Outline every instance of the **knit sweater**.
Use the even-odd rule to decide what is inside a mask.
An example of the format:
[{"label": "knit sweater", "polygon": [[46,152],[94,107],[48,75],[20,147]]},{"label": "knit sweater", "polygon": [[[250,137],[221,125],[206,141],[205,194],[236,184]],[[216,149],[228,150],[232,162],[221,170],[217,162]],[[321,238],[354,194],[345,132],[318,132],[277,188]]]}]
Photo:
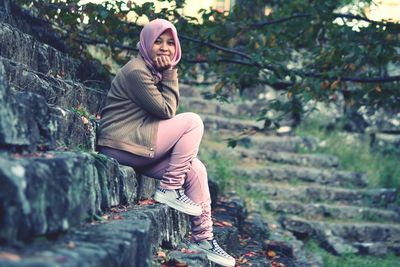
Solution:
[{"label": "knit sweater", "polygon": [[140,56],[132,59],[118,71],[112,82],[107,97],[106,104],[102,110],[100,124],[97,134],[97,145],[109,147],[126,151],[138,155],[151,158],[154,157],[158,126],[160,120],[172,118],[176,113],[179,97],[179,91],[177,73],[177,69],[166,70],[162,73],[163,77],[158,84]]}]

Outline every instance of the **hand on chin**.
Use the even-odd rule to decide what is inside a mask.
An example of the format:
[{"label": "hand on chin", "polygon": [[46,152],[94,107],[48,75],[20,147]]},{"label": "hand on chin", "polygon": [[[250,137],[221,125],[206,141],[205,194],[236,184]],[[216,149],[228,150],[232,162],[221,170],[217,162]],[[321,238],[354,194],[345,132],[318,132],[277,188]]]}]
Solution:
[{"label": "hand on chin", "polygon": [[156,56],[153,60],[155,68],[159,71],[163,71],[171,68],[172,67],[172,63],[170,57],[166,55],[159,55],[161,56]]}]

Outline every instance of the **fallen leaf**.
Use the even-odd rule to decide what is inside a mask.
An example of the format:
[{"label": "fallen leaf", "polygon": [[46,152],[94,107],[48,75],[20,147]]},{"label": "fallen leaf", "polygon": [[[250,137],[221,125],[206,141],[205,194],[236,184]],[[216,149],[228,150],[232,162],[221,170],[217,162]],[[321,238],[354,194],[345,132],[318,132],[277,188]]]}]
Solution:
[{"label": "fallen leaf", "polygon": [[164,258],[165,260],[166,256],[166,253],[163,251],[158,251],[157,253],[157,257]]},{"label": "fallen leaf", "polygon": [[82,116],[81,117],[83,124],[89,124],[89,121],[86,117]]},{"label": "fallen leaf", "polygon": [[216,226],[222,227],[227,226],[233,227],[231,226],[233,226],[232,223],[231,223],[227,221],[215,221],[214,224]]},{"label": "fallen leaf", "polygon": [[114,207],[110,209],[111,212],[116,213],[118,212],[118,209]]},{"label": "fallen leaf", "polygon": [[157,203],[152,199],[144,199],[146,200],[139,201],[139,205],[141,206],[146,205],[153,204]]},{"label": "fallen leaf", "polygon": [[185,262],[176,262],[175,265],[177,267],[188,267],[188,264]]},{"label": "fallen leaf", "polygon": [[274,251],[270,250],[267,252],[267,256],[270,258],[274,258],[276,255],[276,253]]},{"label": "fallen leaf", "polygon": [[224,211],[225,213],[226,209],[222,207],[217,207],[219,208],[215,208],[214,211]]},{"label": "fallen leaf", "polygon": [[198,254],[199,252],[195,250],[191,250],[186,248],[182,248],[181,251],[182,252],[186,254]]},{"label": "fallen leaf", "polygon": [[68,248],[71,249],[75,249],[76,248],[76,244],[72,241],[69,241],[67,245]]},{"label": "fallen leaf", "polygon": [[252,257],[256,255],[256,253],[251,251],[246,253],[245,252],[245,256]]},{"label": "fallen leaf", "polygon": [[241,256],[241,258],[240,256],[238,260],[237,258],[237,264],[241,265],[239,264],[245,264],[248,260],[243,256]]},{"label": "fallen leaf", "polygon": [[13,253],[7,252],[0,252],[0,259],[3,259],[13,261],[20,261],[21,259],[22,258],[18,255]]},{"label": "fallen leaf", "polygon": [[121,220],[124,218],[120,215],[115,215],[110,218],[113,220]]}]

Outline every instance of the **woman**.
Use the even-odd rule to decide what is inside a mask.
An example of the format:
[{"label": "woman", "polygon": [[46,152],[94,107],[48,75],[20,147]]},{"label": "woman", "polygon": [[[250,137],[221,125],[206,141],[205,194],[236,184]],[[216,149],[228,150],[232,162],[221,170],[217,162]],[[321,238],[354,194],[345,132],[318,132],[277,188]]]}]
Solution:
[{"label": "woman", "polygon": [[138,44],[139,54],[119,70],[112,82],[111,88],[107,96],[107,102],[101,113],[101,120],[98,132],[98,146],[99,152],[114,158],[121,164],[131,166],[140,173],[159,179],[160,183],[154,195],[154,199],[184,213],[191,215],[192,244],[191,248],[204,251],[210,260],[225,266],[235,266],[235,259],[222,250],[213,237],[211,214],[211,202],[207,179],[207,174],[204,164],[196,157],[203,133],[203,122],[196,113],[184,113],[175,115],[179,100],[179,92],[177,72],[177,65],[181,58],[181,49],[176,29],[172,23],[162,19],[156,19],[145,25],[140,34],[140,40]]}]

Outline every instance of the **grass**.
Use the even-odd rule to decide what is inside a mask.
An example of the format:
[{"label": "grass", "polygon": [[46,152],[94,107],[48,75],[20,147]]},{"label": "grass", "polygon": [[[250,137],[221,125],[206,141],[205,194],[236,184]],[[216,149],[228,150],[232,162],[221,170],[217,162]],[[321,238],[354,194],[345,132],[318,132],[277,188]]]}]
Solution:
[{"label": "grass", "polygon": [[232,182],[233,172],[232,170],[234,165],[234,161],[232,159],[228,158],[221,153],[214,151],[209,151],[205,149],[201,149],[199,155],[199,157],[206,166],[208,175],[210,179],[216,182],[221,191],[226,191],[232,186]]},{"label": "grass", "polygon": [[[296,133],[301,136],[312,136],[318,138],[321,145],[317,150],[312,152],[330,154],[338,157],[342,169],[346,170],[366,173],[368,178],[370,187],[392,187],[400,189],[400,164],[397,163],[400,161],[400,153],[394,150],[388,151],[373,149],[370,146],[370,137],[366,135],[355,136],[341,132],[338,129],[326,130],[322,121],[314,120],[304,121],[297,129]],[[341,126],[339,122],[338,128]]]},{"label": "grass", "polygon": [[309,241],[306,245],[306,249],[311,252],[317,254],[321,256],[325,267],[377,267],[375,266],[384,267],[391,267],[398,266],[399,258],[393,255],[385,255],[377,257],[378,256],[367,256],[365,255],[361,256],[349,253],[344,255],[339,256],[335,256],[326,251],[318,246],[318,244],[314,241]]}]

